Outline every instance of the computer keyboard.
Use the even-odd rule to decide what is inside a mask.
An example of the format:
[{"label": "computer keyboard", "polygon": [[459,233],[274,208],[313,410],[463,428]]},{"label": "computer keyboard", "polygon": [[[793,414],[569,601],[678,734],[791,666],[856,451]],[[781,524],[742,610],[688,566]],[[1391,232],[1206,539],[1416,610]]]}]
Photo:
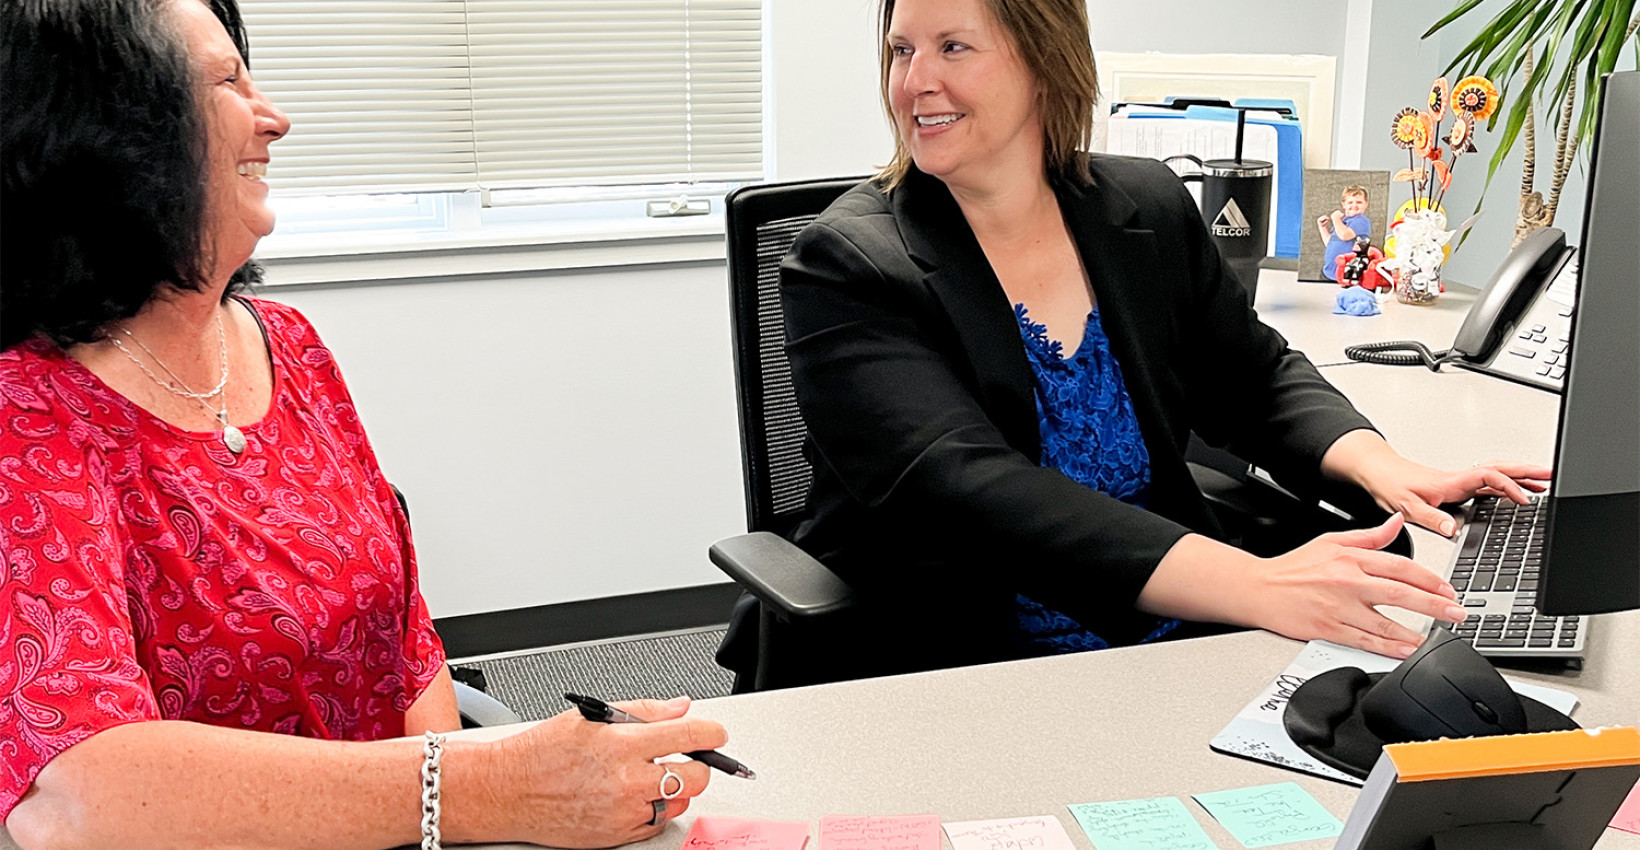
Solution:
[{"label": "computer keyboard", "polygon": [[1546,509],[1539,499],[1525,506],[1501,497],[1477,497],[1469,509],[1463,537],[1449,578],[1458,594],[1458,602],[1471,612],[1466,620],[1452,627],[1455,634],[1473,644],[1484,655],[1499,657],[1540,658],[1581,657],[1585,645],[1586,623],[1579,616],[1547,617],[1539,615],[1534,606],[1543,559]]}]

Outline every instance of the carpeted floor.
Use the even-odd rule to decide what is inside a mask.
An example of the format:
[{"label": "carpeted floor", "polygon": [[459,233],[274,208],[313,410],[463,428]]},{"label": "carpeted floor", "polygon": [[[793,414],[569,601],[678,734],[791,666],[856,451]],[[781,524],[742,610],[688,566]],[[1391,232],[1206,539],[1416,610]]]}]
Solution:
[{"label": "carpeted floor", "polygon": [[452,660],[458,666],[483,670],[490,694],[527,720],[543,719],[571,707],[562,698],[563,692],[574,692],[611,700],[638,698],[665,698],[682,694],[699,700],[729,694],[733,675],[715,664],[712,657],[725,629],[709,629],[554,648],[481,660]]}]

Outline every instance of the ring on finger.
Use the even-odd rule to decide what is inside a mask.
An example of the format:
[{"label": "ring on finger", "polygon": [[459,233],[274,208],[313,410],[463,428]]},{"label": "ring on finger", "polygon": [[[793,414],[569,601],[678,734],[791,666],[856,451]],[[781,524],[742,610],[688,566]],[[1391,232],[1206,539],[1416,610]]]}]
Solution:
[{"label": "ring on finger", "polygon": [[[680,795],[684,787],[684,783],[680,775],[674,772],[669,768],[665,768],[660,781],[660,792],[662,800],[670,800]],[[669,789],[669,781],[675,784]]]},{"label": "ring on finger", "polygon": [[666,800],[652,800],[653,814],[649,822],[649,826],[659,826],[665,821],[667,804]]}]

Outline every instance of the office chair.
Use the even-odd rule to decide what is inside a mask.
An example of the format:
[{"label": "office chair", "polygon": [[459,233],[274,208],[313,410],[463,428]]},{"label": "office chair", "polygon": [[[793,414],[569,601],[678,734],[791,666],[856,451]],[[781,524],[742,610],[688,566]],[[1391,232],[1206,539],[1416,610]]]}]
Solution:
[{"label": "office chair", "polygon": [[[504,704],[480,690],[464,682],[452,679],[462,728],[471,728],[503,725],[521,722],[521,717]],[[408,521],[410,514],[408,502],[404,494],[397,486],[389,484]]]},{"label": "office chair", "polygon": [[[798,639],[797,634],[844,628],[855,598],[851,587],[827,567],[788,541],[804,517],[812,471],[804,452],[806,429],[792,382],[779,289],[779,265],[800,231],[863,177],[766,184],[739,188],[726,197],[727,252],[748,533],[718,541],[710,547],[709,558],[745,590],[737,606],[760,605],[756,659],[718,655],[719,664],[736,672],[734,693],[811,683],[813,676],[795,679],[789,671],[825,669],[824,641]],[[1387,515],[1360,492],[1337,487],[1299,497],[1249,472],[1247,461],[1192,438],[1186,457],[1192,475],[1229,540],[1258,555],[1286,552],[1322,532],[1380,522]],[[1360,519],[1356,522],[1317,507],[1323,499]],[[1388,550],[1411,556],[1410,538],[1404,533]]]}]

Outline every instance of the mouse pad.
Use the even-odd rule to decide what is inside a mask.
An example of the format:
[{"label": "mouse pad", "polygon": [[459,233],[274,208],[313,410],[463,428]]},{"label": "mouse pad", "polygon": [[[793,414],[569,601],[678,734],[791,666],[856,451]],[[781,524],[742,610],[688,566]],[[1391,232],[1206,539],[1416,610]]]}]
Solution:
[{"label": "mouse pad", "polygon": [[[1292,741],[1282,720],[1288,700],[1299,686],[1329,670],[1352,666],[1370,673],[1391,671],[1399,664],[1399,660],[1318,640],[1307,643],[1283,669],[1271,671],[1261,687],[1250,693],[1247,702],[1210,741],[1210,748],[1218,753],[1271,765],[1352,785],[1361,785],[1363,780],[1325,764]],[[1569,716],[1575,712],[1578,702],[1574,695],[1562,690],[1514,680],[1505,679],[1517,693],[1527,694]]]},{"label": "mouse pad", "polygon": [[[1368,729],[1360,709],[1362,697],[1388,673],[1369,674],[1357,668],[1345,667],[1328,671],[1306,681],[1293,692],[1282,720],[1291,739],[1307,753],[1329,766],[1361,779],[1367,777],[1385,744],[1401,742],[1384,740]],[[1516,694],[1525,712],[1528,732],[1562,731],[1582,728],[1564,714],[1530,697]]]}]

